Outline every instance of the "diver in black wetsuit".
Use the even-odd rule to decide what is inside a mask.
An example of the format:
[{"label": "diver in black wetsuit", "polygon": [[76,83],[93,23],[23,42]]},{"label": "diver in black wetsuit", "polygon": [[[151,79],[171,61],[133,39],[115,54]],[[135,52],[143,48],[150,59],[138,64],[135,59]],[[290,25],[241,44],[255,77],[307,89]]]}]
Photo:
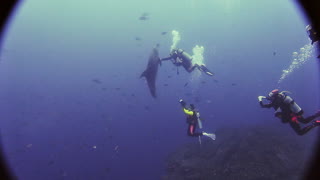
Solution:
[{"label": "diver in black wetsuit", "polygon": [[172,63],[177,66],[181,66],[182,65],[185,69],[187,71],[190,73],[191,72],[196,68],[197,68],[201,71],[205,72],[207,75],[212,76],[213,76],[213,73],[208,70],[205,65],[200,65],[196,64],[192,65],[192,56],[191,56],[187,53],[183,51],[185,50],[179,49],[173,49],[171,52],[169,57],[161,59],[163,61],[168,60],[172,60]]},{"label": "diver in black wetsuit", "polygon": [[[316,52],[317,54],[317,58],[320,58],[320,47],[319,43],[320,39],[320,34],[316,32],[312,26],[313,25],[307,25],[306,28],[306,30],[311,41],[311,45],[314,45],[318,52]],[[317,44],[314,44],[315,43]]]},{"label": "diver in black wetsuit", "polygon": [[[303,111],[295,102],[291,97],[285,94],[285,92],[280,92],[277,88],[269,93],[268,97],[263,96],[259,96],[258,99],[260,104],[262,108],[272,108],[272,107],[276,110],[275,115],[277,117],[281,119],[283,123],[288,123],[288,122],[298,135],[303,135],[305,134],[313,128],[317,126],[320,126],[320,120],[316,120],[311,123],[311,124],[306,126],[302,129],[299,123],[300,122],[306,124],[310,122],[316,118],[320,116],[320,111],[319,111],[313,115],[306,118],[302,117]],[[262,99],[265,98],[270,101],[272,101],[268,104],[263,104]]]},{"label": "diver in black wetsuit", "polygon": [[320,40],[320,38],[319,34],[315,31],[311,25],[307,25],[306,28],[307,34],[308,32],[309,37],[312,42],[311,43],[312,45],[316,42]]},{"label": "diver in black wetsuit", "polygon": [[187,116],[188,130],[187,132],[188,136],[196,137],[203,136],[203,135],[208,137],[214,140],[215,140],[215,134],[211,133],[201,132],[203,133],[195,132],[195,130],[198,124],[199,127],[200,116],[199,112],[196,111],[194,105],[192,104],[190,104],[190,108],[188,108],[187,109],[186,104],[182,99],[179,101],[182,107],[184,112]]}]

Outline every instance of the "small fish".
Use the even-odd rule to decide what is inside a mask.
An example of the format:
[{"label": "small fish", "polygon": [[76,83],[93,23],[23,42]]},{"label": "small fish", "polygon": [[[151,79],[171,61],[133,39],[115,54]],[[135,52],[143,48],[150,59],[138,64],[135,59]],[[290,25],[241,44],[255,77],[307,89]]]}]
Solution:
[{"label": "small fish", "polygon": [[149,16],[149,13],[146,12],[141,15],[143,16]]},{"label": "small fish", "polygon": [[214,80],[215,84],[216,83],[220,82],[218,80]]},{"label": "small fish", "polygon": [[142,14],[139,18],[139,20],[144,20],[142,21],[148,20],[149,17],[147,16],[150,14],[147,13]]},{"label": "small fish", "polygon": [[135,97],[135,94],[133,93],[130,95],[133,97]]},{"label": "small fish", "polygon": [[122,89],[118,87],[114,89],[119,90]]},{"label": "small fish", "polygon": [[27,148],[31,148],[32,146],[32,144],[30,144],[26,145]]},{"label": "small fish", "polygon": [[277,55],[276,54],[276,52],[273,52],[273,56]]},{"label": "small fish", "polygon": [[49,167],[50,166],[54,164],[54,161],[52,160],[48,162]]},{"label": "small fish", "polygon": [[206,84],[206,81],[201,81],[202,84]]},{"label": "small fish", "polygon": [[96,78],[91,80],[94,81],[92,82],[99,84],[103,83],[102,82],[102,81]]},{"label": "small fish", "polygon": [[147,17],[143,16],[139,17],[139,20],[147,20]]},{"label": "small fish", "polygon": [[114,149],[116,152],[119,148],[118,144],[117,147],[116,145]]},{"label": "small fish", "polygon": [[137,41],[141,41],[142,39],[139,37],[135,37],[136,42]]},{"label": "small fish", "polygon": [[230,84],[233,86],[234,86],[238,85],[235,83]]},{"label": "small fish", "polygon": [[169,75],[168,78],[169,78],[173,77]]},{"label": "small fish", "polygon": [[184,86],[185,88],[188,84],[188,82],[184,84]]},{"label": "small fish", "polygon": [[168,84],[164,84],[164,86],[168,86]]},{"label": "small fish", "polygon": [[93,149],[96,149],[97,147],[98,146],[93,146]]},{"label": "small fish", "polygon": [[102,88],[103,91],[107,90],[107,88]]},{"label": "small fish", "polygon": [[167,32],[161,32],[161,35],[163,35],[167,34]]},{"label": "small fish", "polygon": [[144,109],[148,111],[149,110],[150,110],[149,106],[145,106]]}]

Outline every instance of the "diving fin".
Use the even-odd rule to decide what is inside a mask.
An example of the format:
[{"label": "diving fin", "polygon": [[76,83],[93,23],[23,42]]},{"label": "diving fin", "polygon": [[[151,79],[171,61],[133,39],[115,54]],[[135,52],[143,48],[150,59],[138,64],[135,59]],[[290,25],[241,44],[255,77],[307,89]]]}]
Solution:
[{"label": "diving fin", "polygon": [[205,132],[201,133],[205,136],[206,136],[212,139],[213,140],[217,139],[216,138],[216,135],[213,133],[208,133]]},{"label": "diving fin", "polygon": [[207,74],[207,75],[212,76],[215,74],[210,71],[209,70],[206,66],[202,65],[198,67],[200,68],[199,69]]}]

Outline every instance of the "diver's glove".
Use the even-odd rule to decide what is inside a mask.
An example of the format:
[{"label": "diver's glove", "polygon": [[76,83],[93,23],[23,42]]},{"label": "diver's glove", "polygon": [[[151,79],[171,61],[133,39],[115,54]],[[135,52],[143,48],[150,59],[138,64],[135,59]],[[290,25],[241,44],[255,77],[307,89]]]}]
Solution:
[{"label": "diver's glove", "polygon": [[259,103],[260,102],[262,102],[262,99],[267,97],[263,96],[258,96]]},{"label": "diver's glove", "polygon": [[185,107],[186,105],[186,103],[182,100],[184,99],[180,99],[179,101],[182,106]]}]

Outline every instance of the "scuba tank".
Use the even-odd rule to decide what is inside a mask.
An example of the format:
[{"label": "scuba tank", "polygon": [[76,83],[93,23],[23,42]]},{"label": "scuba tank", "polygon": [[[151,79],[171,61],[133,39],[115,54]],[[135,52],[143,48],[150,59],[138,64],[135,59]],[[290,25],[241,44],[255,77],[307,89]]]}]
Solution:
[{"label": "scuba tank", "polygon": [[[196,112],[197,120],[199,128],[200,129],[202,129],[202,123],[200,119],[200,113],[198,112]],[[201,136],[198,136],[200,145],[201,145]]]},{"label": "scuba tank", "polygon": [[182,50],[181,55],[184,59],[191,61],[192,60],[192,56],[191,56],[187,53]]},{"label": "scuba tank", "polygon": [[290,106],[290,110],[294,113],[298,114],[301,110],[302,111],[301,107],[296,104],[295,102],[290,96],[284,95],[285,96],[283,101],[284,103],[289,105]]},{"label": "scuba tank", "polygon": [[200,113],[198,112],[196,112],[197,120],[199,128],[202,129],[202,123],[200,117]]}]

